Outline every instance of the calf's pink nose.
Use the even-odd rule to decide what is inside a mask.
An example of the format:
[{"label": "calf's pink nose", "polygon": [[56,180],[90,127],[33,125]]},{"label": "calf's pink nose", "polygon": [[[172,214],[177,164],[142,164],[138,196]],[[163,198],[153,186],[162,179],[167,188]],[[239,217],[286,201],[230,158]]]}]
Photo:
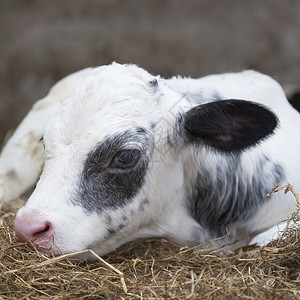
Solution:
[{"label": "calf's pink nose", "polygon": [[29,241],[34,240],[35,244],[40,242],[46,245],[49,240],[53,241],[53,229],[51,223],[48,221],[44,221],[36,220],[33,218],[29,218],[28,216],[26,217],[17,217],[15,221],[15,234],[17,238],[20,242],[25,242]]}]

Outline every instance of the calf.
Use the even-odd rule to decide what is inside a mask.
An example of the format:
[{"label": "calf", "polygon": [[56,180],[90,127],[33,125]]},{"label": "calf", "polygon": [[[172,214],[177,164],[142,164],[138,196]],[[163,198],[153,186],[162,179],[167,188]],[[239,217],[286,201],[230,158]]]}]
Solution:
[{"label": "calf", "polygon": [[46,98],[38,101],[3,149],[0,160],[2,201],[7,200],[21,193],[36,181],[44,162],[43,171],[33,193],[24,207],[19,210],[15,222],[16,237],[21,241],[33,240],[39,250],[56,255],[78,251],[89,248],[101,255],[108,253],[126,242],[145,237],[164,237],[182,245],[190,246],[208,243],[210,239],[220,238],[211,245],[220,245],[239,240],[231,247],[237,247],[252,242],[266,243],[277,229],[276,225],[296,210],[295,201],[292,195],[277,193],[267,197],[267,193],[279,183],[291,183],[300,191],[299,162],[300,144],[300,114],[290,106],[280,85],[268,76],[252,71],[208,76],[200,79],[180,78],[163,79],[133,65],[114,64],[83,70],[64,79],[54,87]]}]

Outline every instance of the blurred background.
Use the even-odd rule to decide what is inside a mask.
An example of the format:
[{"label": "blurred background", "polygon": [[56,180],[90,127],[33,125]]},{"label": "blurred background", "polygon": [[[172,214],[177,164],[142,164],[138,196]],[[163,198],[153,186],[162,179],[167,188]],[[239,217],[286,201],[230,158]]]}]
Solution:
[{"label": "blurred background", "polygon": [[14,129],[36,100],[45,96],[51,86],[58,80],[70,73],[89,66],[96,66],[117,61],[123,63],[135,63],[153,73],[167,77],[179,74],[186,76],[198,77],[209,74],[236,71],[250,68],[269,74],[283,84],[300,84],[300,0],[268,0],[262,1],[244,0],[229,0],[225,1],[197,0],[83,0],[0,0],[0,145],[9,129]]}]

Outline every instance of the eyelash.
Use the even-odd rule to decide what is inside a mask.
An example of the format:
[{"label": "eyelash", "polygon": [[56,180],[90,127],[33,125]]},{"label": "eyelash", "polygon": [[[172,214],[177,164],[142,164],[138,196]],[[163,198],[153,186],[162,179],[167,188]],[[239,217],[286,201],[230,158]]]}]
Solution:
[{"label": "eyelash", "polygon": [[130,169],[134,167],[138,162],[140,160],[141,154],[140,150],[136,149],[126,149],[124,150],[118,151],[114,156],[110,163],[108,167],[112,169]]}]

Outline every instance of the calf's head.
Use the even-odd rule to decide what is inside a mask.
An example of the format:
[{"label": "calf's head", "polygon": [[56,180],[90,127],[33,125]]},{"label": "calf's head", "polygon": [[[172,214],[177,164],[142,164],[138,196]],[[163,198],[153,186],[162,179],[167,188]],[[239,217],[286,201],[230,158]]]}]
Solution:
[{"label": "calf's head", "polygon": [[185,202],[184,164],[191,147],[200,155],[203,148],[220,151],[225,154],[229,152],[238,153],[246,148],[254,145],[273,131],[277,123],[276,117],[268,110],[256,104],[239,100],[226,100],[207,103],[191,108],[191,102],[166,86],[144,70],[132,65],[113,65],[96,68],[72,92],[49,122],[43,137],[45,152],[45,162],[44,169],[36,188],[25,206],[18,213],[15,223],[16,236],[22,241],[33,240],[39,250],[57,255],[64,253],[74,252],[89,248],[100,254],[105,254],[128,241],[143,237],[154,236],[165,236],[179,242],[189,244],[193,241],[198,242],[202,227],[191,217]]}]

